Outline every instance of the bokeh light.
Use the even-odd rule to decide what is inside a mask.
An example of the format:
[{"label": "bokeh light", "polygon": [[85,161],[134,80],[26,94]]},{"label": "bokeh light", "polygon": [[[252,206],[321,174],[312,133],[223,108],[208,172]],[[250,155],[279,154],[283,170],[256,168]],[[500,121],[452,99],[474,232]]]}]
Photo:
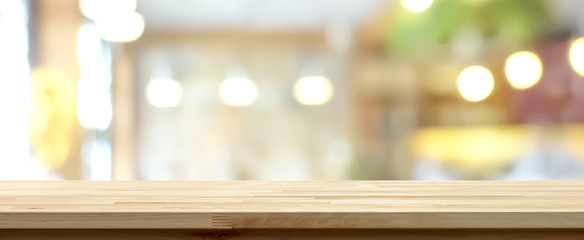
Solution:
[{"label": "bokeh light", "polygon": [[433,2],[433,0],[403,0],[401,1],[403,6],[410,11],[417,13],[422,12],[429,8]]},{"label": "bokeh light", "polygon": [[526,89],[531,87],[538,83],[542,75],[542,65],[540,60],[538,56],[531,52],[525,51],[521,51],[513,54],[507,59],[505,67],[505,73],[510,83],[514,88],[519,89]]},{"label": "bokeh light", "polygon": [[[248,0],[219,4],[208,1],[76,0],[53,3],[49,1],[0,0],[0,153],[0,179],[28,177],[29,166],[38,166],[39,174],[67,179],[120,180],[256,179],[260,180],[359,179],[521,179],[538,173],[537,179],[584,178],[584,72],[584,6],[573,1],[415,0],[380,1],[375,0],[324,2],[308,9],[304,1],[269,2]],[[548,152],[554,152],[554,160],[548,165]]]},{"label": "bokeh light", "polygon": [[572,43],[569,53],[569,57],[570,63],[572,67],[580,76],[584,76],[584,37],[577,39]]},{"label": "bokeh light", "polygon": [[82,126],[89,129],[106,130],[110,125],[113,115],[113,106],[110,93],[105,89],[98,85],[101,79],[83,78],[78,82],[77,93],[77,119]]},{"label": "bokeh light", "polygon": [[137,4],[137,0],[79,0],[79,6],[81,11],[84,16],[90,19],[95,20],[102,18],[105,18],[116,15],[126,15],[131,13],[135,11]]},{"label": "bokeh light", "polygon": [[103,57],[102,52],[103,50],[101,40],[97,29],[95,25],[91,24],[85,24],[80,27],[77,36],[77,58],[79,63],[79,67],[81,71],[81,75],[88,74],[94,75],[97,74],[101,74],[107,69],[103,66],[102,59]]},{"label": "bokeh light", "polygon": [[113,113],[113,105],[110,91],[111,77],[107,68],[102,62],[103,58],[101,40],[95,26],[90,24],[85,24],[79,29],[77,37],[77,54],[82,77],[79,81],[77,87],[77,118],[80,124],[84,127],[90,129],[106,130],[109,126],[111,122]]},{"label": "bokeh light", "polygon": [[181,84],[175,80],[167,79],[155,79],[150,81],[147,85],[145,93],[146,99],[152,106],[162,108],[169,108],[177,106],[180,102],[182,98],[183,93]]},{"label": "bokeh light", "polygon": [[89,175],[87,180],[112,180],[112,157],[111,146],[107,140],[102,139],[92,140],[93,141],[86,142],[82,148],[82,155],[84,163],[88,167],[88,171]]},{"label": "bokeh light", "polygon": [[232,106],[246,106],[252,104],[255,100],[257,96],[257,89],[255,84],[250,80],[246,78],[242,77],[232,77],[224,80],[221,84],[219,92],[221,100],[226,104]]},{"label": "bokeh light", "polygon": [[294,85],[293,93],[297,102],[304,105],[320,105],[325,104],[330,101],[333,96],[334,92],[334,87],[330,80],[324,77],[319,76],[301,77]]},{"label": "bokeh light", "polygon": [[494,80],[492,75],[490,71],[486,68],[482,66],[472,66],[463,70],[459,76],[457,84],[459,92],[464,99],[471,102],[478,102],[483,100],[489,96],[492,91],[494,87]]},{"label": "bokeh light", "polygon": [[144,30],[144,19],[141,14],[134,12],[128,14],[112,15],[102,18],[96,19],[96,26],[102,39],[112,42],[130,42],[135,40],[139,38],[142,34]]}]

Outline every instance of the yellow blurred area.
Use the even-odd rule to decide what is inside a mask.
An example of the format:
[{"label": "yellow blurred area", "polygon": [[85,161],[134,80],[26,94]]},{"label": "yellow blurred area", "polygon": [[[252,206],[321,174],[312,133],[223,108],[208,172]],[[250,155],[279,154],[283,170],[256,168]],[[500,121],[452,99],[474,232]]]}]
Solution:
[{"label": "yellow blurred area", "polygon": [[415,134],[412,141],[412,147],[415,155],[454,164],[472,172],[487,172],[502,168],[512,163],[529,149],[527,145],[532,126],[463,126],[449,127],[443,126],[419,129]]},{"label": "yellow blurred area", "polygon": [[423,128],[416,131],[411,141],[414,155],[458,166],[470,172],[477,174],[492,172],[509,166],[522,157],[538,151],[550,141],[536,140],[543,137],[549,140],[555,140],[565,142],[569,148],[565,150],[584,159],[584,127],[576,125],[559,126],[547,129],[537,125],[492,125],[490,126],[447,126]]},{"label": "yellow blurred area", "polygon": [[73,79],[62,72],[55,69],[39,67],[31,70],[31,99],[29,121],[29,135],[30,143],[36,154],[43,164],[51,169],[56,169],[63,165],[69,156],[71,148],[74,143],[74,129],[76,126],[76,91],[73,84]]}]

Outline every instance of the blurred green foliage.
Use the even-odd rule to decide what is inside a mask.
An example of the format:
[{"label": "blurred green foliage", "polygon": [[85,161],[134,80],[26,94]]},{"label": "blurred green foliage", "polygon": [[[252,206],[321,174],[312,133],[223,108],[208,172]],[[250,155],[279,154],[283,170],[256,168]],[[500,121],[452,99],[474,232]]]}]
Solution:
[{"label": "blurred green foliage", "polygon": [[506,45],[511,48],[519,48],[531,45],[536,41],[538,37],[553,26],[552,20],[545,4],[540,0],[435,0],[431,7],[422,13],[413,13],[400,6],[392,9],[385,40],[386,48],[390,54],[415,58],[432,54],[438,46],[449,43],[462,28],[474,28],[479,30],[485,38],[496,38],[502,45]]}]

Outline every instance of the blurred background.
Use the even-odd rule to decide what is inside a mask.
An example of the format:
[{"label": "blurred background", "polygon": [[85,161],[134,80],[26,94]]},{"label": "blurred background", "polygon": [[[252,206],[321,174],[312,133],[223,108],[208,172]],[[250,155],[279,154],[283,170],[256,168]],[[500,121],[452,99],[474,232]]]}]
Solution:
[{"label": "blurred background", "polygon": [[584,179],[584,13],[584,1],[576,0],[79,0],[0,0],[0,180],[71,180],[307,180],[384,179],[445,180],[473,179],[526,180]]}]

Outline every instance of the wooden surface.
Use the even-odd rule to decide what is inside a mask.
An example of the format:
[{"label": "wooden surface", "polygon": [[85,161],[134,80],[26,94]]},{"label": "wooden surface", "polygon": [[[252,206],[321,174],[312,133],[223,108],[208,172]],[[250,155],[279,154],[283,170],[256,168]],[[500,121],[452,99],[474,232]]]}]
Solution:
[{"label": "wooden surface", "polygon": [[514,229],[496,230],[475,229],[471,230],[390,230],[366,229],[353,229],[349,230],[335,229],[320,230],[316,229],[286,229],[282,230],[268,229],[215,231],[203,230],[111,230],[32,230],[28,229],[12,230],[0,230],[0,240],[211,240],[216,239],[245,240],[273,240],[277,239],[288,240],[357,240],[361,239],[374,240],[449,240],[453,239],[458,240],[462,239],[467,240],[562,240],[583,240],[584,230],[564,230],[559,231]]},{"label": "wooden surface", "polygon": [[61,182],[0,182],[0,229],[202,229],[217,230],[240,229],[353,229],[493,229],[497,228],[550,229],[558,228],[584,229],[584,182],[508,182],[474,181],[439,182],[404,181],[272,182],[242,181],[226,182],[93,182],[65,181]]}]

